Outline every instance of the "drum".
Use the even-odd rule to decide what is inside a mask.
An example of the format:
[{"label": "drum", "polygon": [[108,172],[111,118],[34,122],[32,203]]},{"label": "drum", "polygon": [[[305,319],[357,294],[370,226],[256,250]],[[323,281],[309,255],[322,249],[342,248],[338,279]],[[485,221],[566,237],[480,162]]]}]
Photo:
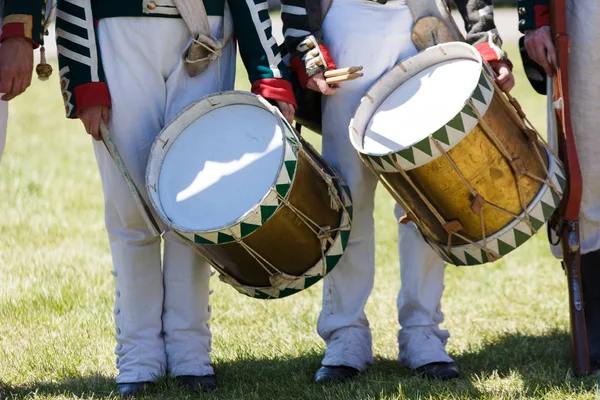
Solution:
[{"label": "drum", "polygon": [[472,46],[458,42],[437,45],[401,62],[377,81],[363,97],[349,128],[351,141],[363,159],[408,214],[402,222],[413,221],[425,238],[445,260],[456,265],[475,265],[497,260],[521,245],[542,227],[558,206],[566,184],[564,169],[557,157],[533,128],[514,99],[503,94],[493,81],[493,72]]},{"label": "drum", "polygon": [[342,255],[350,234],[352,206],[349,190],[340,177],[318,154],[313,148],[299,137],[276,109],[261,97],[249,93],[233,91],[208,96],[190,105],[162,130],[152,147],[146,179],[149,198],[157,214],[164,223],[204,257],[221,275],[221,280],[231,285],[240,292],[254,298],[269,299],[288,296],[311,286],[332,270]]}]

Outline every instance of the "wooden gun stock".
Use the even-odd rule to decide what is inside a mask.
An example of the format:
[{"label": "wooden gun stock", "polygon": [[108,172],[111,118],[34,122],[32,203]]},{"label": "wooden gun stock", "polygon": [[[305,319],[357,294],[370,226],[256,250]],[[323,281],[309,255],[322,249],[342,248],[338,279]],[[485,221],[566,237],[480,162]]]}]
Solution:
[{"label": "wooden gun stock", "polygon": [[565,167],[568,185],[558,211],[556,225],[560,230],[563,258],[563,265],[568,279],[571,343],[571,355],[572,363],[575,373],[586,375],[591,373],[582,288],[580,266],[581,255],[580,251],[579,216],[582,193],[582,178],[571,121],[569,95],[568,73],[569,39],[566,23],[566,0],[550,0],[551,23],[557,55],[558,65],[554,77],[555,101],[559,101],[560,106],[555,111],[559,152],[559,156]]}]

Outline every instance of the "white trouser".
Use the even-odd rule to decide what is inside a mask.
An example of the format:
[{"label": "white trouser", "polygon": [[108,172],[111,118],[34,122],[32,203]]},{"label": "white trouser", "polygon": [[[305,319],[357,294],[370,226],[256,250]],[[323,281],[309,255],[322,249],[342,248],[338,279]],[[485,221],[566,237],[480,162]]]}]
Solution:
[{"label": "white trouser", "polygon": [[[116,295],[114,312],[116,324],[118,383],[150,381],[163,374],[180,375],[207,375],[213,373],[210,361],[211,334],[207,322],[210,316],[209,297],[210,266],[170,231],[164,233],[164,254],[161,261],[161,239],[150,232],[130,192],[113,161],[101,143],[96,142],[95,149],[105,196],[105,216],[113,260]],[[163,127],[186,106],[204,96],[218,91],[218,65],[214,61],[205,72],[194,78],[189,78],[182,60],[182,53],[191,40],[183,20],[162,18],[112,18],[99,21],[98,39],[112,102],[110,127],[113,138],[136,184],[145,192],[145,170],[153,141]],[[235,49],[231,42],[223,52],[220,64],[222,89],[233,89],[235,70]],[[222,18],[210,18],[212,34],[221,38]]]},{"label": "white trouser", "polygon": [[[593,0],[567,0],[567,25],[570,37],[569,70],[569,91],[571,106],[571,115],[578,155],[583,178],[583,193],[580,216],[581,248],[583,254],[600,249],[600,130],[598,126],[600,107],[600,71],[597,67],[600,63],[600,54],[596,50],[600,41],[600,3]],[[556,256],[561,251],[555,251]]]},{"label": "white trouser", "polygon": [[1,161],[4,150],[7,132],[8,110],[8,102],[0,100],[0,161]]},{"label": "white trouser", "polygon": [[[374,197],[377,179],[359,158],[349,139],[348,126],[361,98],[375,81],[398,61],[415,54],[416,50],[411,40],[412,17],[404,1],[391,1],[385,5],[363,0],[334,0],[323,24],[324,40],[339,67],[363,65],[364,76],[357,80],[343,83],[336,95],[323,98],[323,155],[343,176],[351,189],[353,200],[353,225],[348,245],[340,262],[324,280],[323,307],[318,323],[318,332],[328,345],[322,365],[344,365],[363,370],[373,361],[370,327],[363,308],[373,287],[375,254],[374,231]],[[399,246],[401,265],[402,288],[398,297],[399,322],[402,327],[399,334],[399,362],[413,368],[432,362],[451,361],[445,350],[444,345],[449,335],[437,327],[443,318],[440,308],[445,264],[421,238],[413,225],[399,225]],[[404,213],[397,207],[396,217]],[[353,22],[360,20],[360,26]]]}]

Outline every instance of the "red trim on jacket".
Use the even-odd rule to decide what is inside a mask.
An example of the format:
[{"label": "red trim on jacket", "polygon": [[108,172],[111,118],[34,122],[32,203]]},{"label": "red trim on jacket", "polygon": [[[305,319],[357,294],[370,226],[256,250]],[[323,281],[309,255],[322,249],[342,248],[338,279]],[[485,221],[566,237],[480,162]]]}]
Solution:
[{"label": "red trim on jacket", "polygon": [[76,112],[77,113],[84,109],[89,107],[102,105],[111,106],[110,97],[107,85],[103,82],[92,82],[80,85],[74,88]]},{"label": "red trim on jacket", "polygon": [[534,7],[535,21],[534,23],[536,28],[550,25],[550,9],[548,5],[535,5]]},{"label": "red trim on jacket", "polygon": [[25,38],[31,42],[34,49],[39,47],[39,44],[37,42],[33,41],[31,37],[26,36],[25,31],[25,26],[23,23],[19,23],[15,22],[16,23],[8,23],[2,26],[2,33],[0,36],[0,43],[9,38]]},{"label": "red trim on jacket", "polygon": [[251,89],[252,93],[259,95],[270,100],[278,100],[286,102],[296,107],[296,103],[291,83],[283,79],[271,78],[261,79],[254,82]]}]

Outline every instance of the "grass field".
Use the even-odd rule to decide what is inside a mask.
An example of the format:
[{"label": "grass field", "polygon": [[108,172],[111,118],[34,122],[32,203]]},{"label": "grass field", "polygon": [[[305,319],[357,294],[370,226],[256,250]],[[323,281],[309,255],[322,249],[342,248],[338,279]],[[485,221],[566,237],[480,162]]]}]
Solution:
[{"label": "grass field", "polygon": [[[463,378],[449,383],[432,382],[416,376],[396,363],[397,349],[396,294],[400,287],[395,224],[390,196],[380,188],[377,197],[377,271],[375,287],[367,308],[373,332],[375,365],[352,384],[324,387],[311,384],[314,371],[319,367],[324,347],[314,328],[320,307],[321,284],[290,298],[276,301],[260,301],[244,297],[214,278],[212,302],[213,357],[219,385],[217,392],[199,397],[227,399],[596,399],[596,377],[575,378],[569,368],[567,288],[564,273],[548,251],[544,233],[539,235],[498,263],[475,267],[448,267],[443,307],[447,317],[444,326],[453,334],[447,348],[462,369]],[[27,93],[11,103],[8,144],[0,170],[0,266],[3,279],[0,288],[0,375],[8,398],[66,399],[71,398],[115,398],[115,375],[112,309],[113,287],[109,249],[103,225],[102,192],[90,141],[79,122],[65,120],[56,74],[46,84],[36,81]],[[544,98],[532,93],[516,59],[518,86],[514,93],[540,130],[545,126]],[[193,398],[165,379],[154,395],[156,399]],[[243,70],[239,70],[240,88],[248,88]],[[516,48],[508,47],[510,54],[517,55]],[[313,135],[307,135],[312,142],[319,140]]]}]

